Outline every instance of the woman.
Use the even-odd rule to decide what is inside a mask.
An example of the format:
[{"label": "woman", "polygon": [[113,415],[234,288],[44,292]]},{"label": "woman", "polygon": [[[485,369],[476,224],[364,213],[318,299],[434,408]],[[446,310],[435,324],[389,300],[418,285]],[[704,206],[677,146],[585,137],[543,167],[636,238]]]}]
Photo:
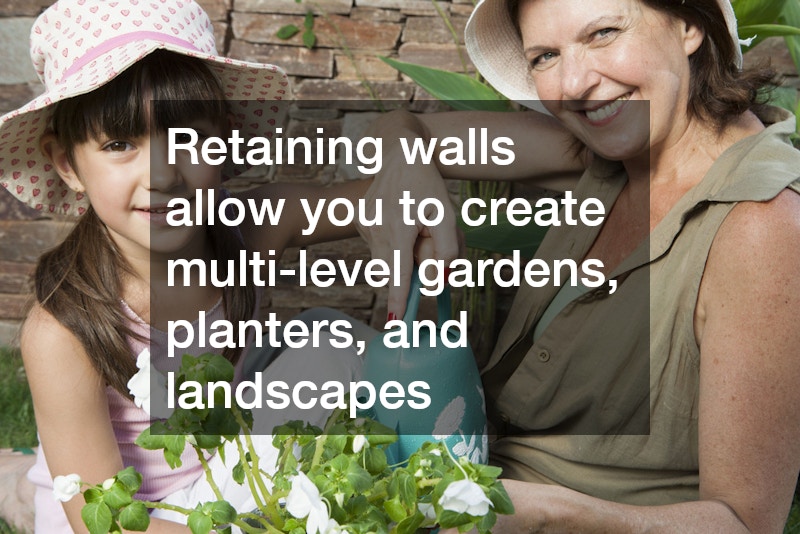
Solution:
[{"label": "woman", "polygon": [[[770,77],[763,73],[743,73],[735,23],[729,1],[597,0],[589,5],[579,0],[484,0],[478,4],[467,27],[467,47],[476,66],[491,84],[511,98],[550,115],[592,153],[591,163],[577,186],[564,179],[558,185],[575,190],[575,198],[598,197],[606,207],[605,223],[600,229],[552,228],[536,256],[542,258],[602,259],[606,278],[617,282],[617,292],[580,290],[577,299],[554,288],[521,287],[483,377],[491,414],[503,437],[493,443],[492,460],[503,468],[517,514],[500,518],[494,532],[782,532],[800,467],[800,397],[795,386],[800,377],[797,355],[800,333],[793,318],[800,314],[800,154],[787,142],[795,124],[786,114],[756,104],[757,91]],[[449,260],[455,255],[453,227],[432,229],[396,227],[376,236],[363,231],[378,256],[422,236],[415,254]],[[400,183],[384,176],[373,185],[370,196],[399,196],[391,188],[412,190],[412,198],[442,195],[438,173],[458,178],[486,177],[485,170],[441,166]],[[542,139],[543,121],[522,113],[482,120],[513,139],[522,140],[519,117],[537,125],[536,137],[518,152],[523,169],[565,145],[557,132]],[[451,119],[403,116],[399,137],[417,135],[441,138],[481,118],[457,116]],[[389,314],[403,314],[401,290],[390,299]],[[519,179],[520,170],[495,169],[489,176]]]}]

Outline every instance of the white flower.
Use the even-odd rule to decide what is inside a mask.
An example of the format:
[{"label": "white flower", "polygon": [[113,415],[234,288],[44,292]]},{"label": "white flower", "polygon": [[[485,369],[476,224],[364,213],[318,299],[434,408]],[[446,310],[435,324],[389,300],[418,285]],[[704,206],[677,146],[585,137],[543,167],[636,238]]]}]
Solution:
[{"label": "white flower", "polygon": [[492,504],[478,484],[467,479],[452,482],[444,491],[439,502],[443,509],[453,511],[457,513],[466,513],[474,517],[485,515]]},{"label": "white flower", "polygon": [[341,527],[335,520],[331,518],[328,522],[322,534],[346,534],[349,532],[345,527]]},{"label": "white flower", "polygon": [[[167,391],[166,378],[157,370],[152,368],[150,360],[150,354],[148,349],[144,349],[138,356],[136,365],[139,370],[127,383],[128,390],[134,398],[134,402],[136,406],[141,408],[149,415],[166,418],[171,415],[167,409]],[[151,413],[151,393],[156,393],[159,399],[158,408],[158,413]]]},{"label": "white flower", "polygon": [[421,526],[426,527],[434,525],[436,522],[436,513],[434,505],[430,503],[418,503],[417,506],[418,510],[423,514],[425,518]]},{"label": "white flower", "polygon": [[75,474],[71,474],[64,476],[56,476],[53,480],[53,492],[54,498],[62,502],[68,502],[76,495],[80,493],[81,481],[79,475]]},{"label": "white flower", "polygon": [[115,482],[115,478],[111,478],[107,479],[103,482],[102,487],[106,491],[110,490],[113,486]]},{"label": "white flower", "polygon": [[304,473],[300,472],[291,479],[292,488],[286,498],[286,510],[294,517],[300,519],[307,517],[306,530],[307,534],[326,534],[329,527],[329,512],[326,504],[322,499],[316,486]]},{"label": "white flower", "polygon": [[369,443],[364,435],[356,435],[353,439],[352,448],[353,446],[353,452],[356,453],[360,452],[364,447],[369,447]]}]

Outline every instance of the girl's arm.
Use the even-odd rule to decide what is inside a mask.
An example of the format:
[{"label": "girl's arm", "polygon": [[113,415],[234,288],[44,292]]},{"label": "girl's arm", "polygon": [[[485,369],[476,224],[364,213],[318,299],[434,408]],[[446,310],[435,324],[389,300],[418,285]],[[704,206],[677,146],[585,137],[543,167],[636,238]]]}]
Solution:
[{"label": "girl's arm", "polygon": [[790,507],[800,465],[800,328],[796,319],[800,316],[800,196],[787,190],[768,203],[742,203],[732,210],[714,241],[703,278],[696,313],[696,333],[701,350],[699,432],[700,501],[657,507],[635,507],[601,500],[564,488],[510,481],[506,483],[518,512],[513,516],[501,516],[493,532],[587,532],[781,533]]},{"label": "girl's arm", "polygon": [[[93,367],[77,339],[49,313],[36,304],[27,318],[21,334],[21,346],[23,359],[32,394],[39,437],[52,477],[76,473],[86,482],[97,484],[117,474],[124,467],[109,417],[105,384]],[[88,532],[79,515],[85,499],[77,496],[63,505],[69,521],[75,533]],[[166,533],[185,533],[189,531],[187,527],[175,523],[152,520],[149,532]]]}]

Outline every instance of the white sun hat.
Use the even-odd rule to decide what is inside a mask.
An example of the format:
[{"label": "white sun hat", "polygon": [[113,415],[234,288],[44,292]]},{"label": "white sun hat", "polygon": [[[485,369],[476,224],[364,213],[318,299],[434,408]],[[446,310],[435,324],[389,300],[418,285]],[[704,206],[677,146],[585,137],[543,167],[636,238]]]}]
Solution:
[{"label": "white sun hat", "polygon": [[[202,59],[218,77],[223,91],[230,104],[233,120],[232,128],[239,129],[244,138],[269,135],[279,123],[286,107],[268,102],[291,98],[289,83],[284,71],[273,65],[241,61],[219,56],[216,49],[212,25],[208,16],[194,0],[58,0],[36,19],[31,32],[31,57],[37,73],[45,88],[45,92],[24,106],[0,118],[0,184],[19,199],[34,208],[50,213],[77,216],[85,212],[89,202],[83,194],[74,192],[61,180],[39,148],[40,137],[48,130],[52,105],[62,100],[89,92],[107,83],[140,59],[156,50],[162,49]],[[223,170],[227,177],[243,172],[245,168],[230,168]]]},{"label": "white sun hat", "polygon": [[[481,74],[495,89],[508,98],[543,113],[548,113],[539,99],[529,71],[528,63],[524,55],[521,38],[509,11],[507,0],[480,0],[469,18],[465,31],[465,42],[468,53],[474,65]],[[742,54],[737,29],[737,22],[730,0],[718,0],[736,52],[736,65],[742,67]]]}]

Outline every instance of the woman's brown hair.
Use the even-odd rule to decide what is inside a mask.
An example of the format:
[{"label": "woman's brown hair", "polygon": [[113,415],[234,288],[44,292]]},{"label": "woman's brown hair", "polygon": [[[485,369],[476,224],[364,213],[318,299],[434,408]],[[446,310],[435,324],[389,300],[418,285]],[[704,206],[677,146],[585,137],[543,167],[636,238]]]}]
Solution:
[{"label": "woman's brown hair", "polygon": [[721,9],[717,0],[642,0],[642,2],[652,8],[683,20],[703,30],[705,37],[700,47],[689,57],[691,73],[689,112],[692,117],[712,121],[720,131],[731,121],[746,111],[758,108],[764,101],[762,90],[777,83],[775,71],[768,67],[761,66],[743,70],[736,63],[736,46],[731,37]]},{"label": "woman's brown hair", "polygon": [[[128,319],[121,306],[121,281],[123,273],[130,273],[130,268],[119,252],[102,221],[90,207],[63,242],[40,258],[34,276],[36,301],[81,341],[94,367],[108,384],[124,395],[128,396],[127,381],[138,371],[127,340],[135,335],[128,326]],[[138,137],[202,117],[227,127],[227,105],[217,79],[201,60],[163,51],[157,51],[147,56],[102,87],[90,93],[58,103],[53,112],[52,129],[71,162],[76,145],[101,136],[126,139]],[[255,288],[237,283],[222,292],[226,320],[236,322],[251,319],[255,308]],[[209,238],[216,259],[237,259],[243,244],[225,225],[208,226]],[[222,354],[234,363],[240,355],[241,348],[226,348]],[[219,261],[220,266],[228,266],[228,261]],[[151,98],[155,105],[149,108]]]}]

